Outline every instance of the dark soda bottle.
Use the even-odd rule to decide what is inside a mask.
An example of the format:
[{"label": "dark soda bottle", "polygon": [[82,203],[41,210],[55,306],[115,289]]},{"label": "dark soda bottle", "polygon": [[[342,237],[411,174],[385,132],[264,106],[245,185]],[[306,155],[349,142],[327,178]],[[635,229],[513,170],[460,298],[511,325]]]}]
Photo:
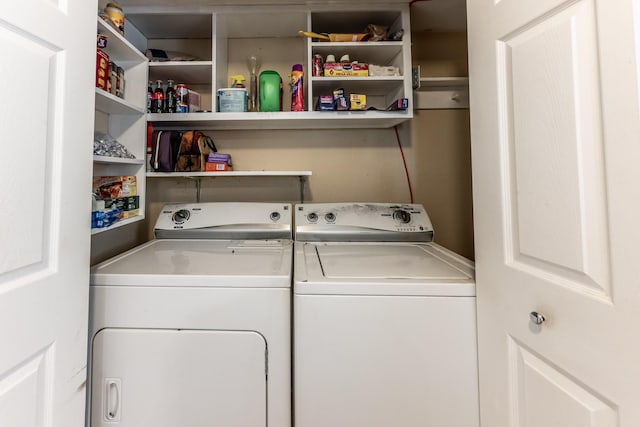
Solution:
[{"label": "dark soda bottle", "polygon": [[162,113],[164,110],[164,92],[162,86],[162,80],[157,80],[155,89],[152,96],[152,113]]},{"label": "dark soda bottle", "polygon": [[176,113],[176,107],[177,97],[176,92],[174,86],[174,80],[168,80],[167,87],[165,93],[165,107],[164,112],[169,113]]},{"label": "dark soda bottle", "polygon": [[147,98],[147,105],[146,103],[147,113],[153,112],[152,111],[152,102],[153,94],[152,81],[149,81],[148,83]]}]

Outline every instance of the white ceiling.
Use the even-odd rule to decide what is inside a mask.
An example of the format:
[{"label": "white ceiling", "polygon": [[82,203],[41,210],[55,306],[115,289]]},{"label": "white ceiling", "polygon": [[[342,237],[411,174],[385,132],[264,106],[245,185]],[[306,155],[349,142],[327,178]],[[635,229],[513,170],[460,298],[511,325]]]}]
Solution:
[{"label": "white ceiling", "polygon": [[[188,8],[193,9],[204,8],[212,6],[233,6],[240,7],[239,2],[243,5],[262,5],[313,4],[325,6],[332,4],[347,4],[351,6],[361,6],[365,7],[372,4],[405,4],[410,3],[412,31],[466,31],[466,7],[465,0],[415,0],[411,2],[407,0],[352,0],[346,1],[342,0],[330,1],[288,0],[248,0],[244,1],[222,0],[119,0],[126,13],[127,8],[139,10],[143,8],[154,7]],[[107,0],[100,0],[101,7],[103,7]]]}]

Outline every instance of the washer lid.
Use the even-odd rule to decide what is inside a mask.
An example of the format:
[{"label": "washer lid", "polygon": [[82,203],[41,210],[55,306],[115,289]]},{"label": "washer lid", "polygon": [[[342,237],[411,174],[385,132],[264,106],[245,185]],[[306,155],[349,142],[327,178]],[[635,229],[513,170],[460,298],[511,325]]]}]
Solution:
[{"label": "washer lid", "polygon": [[352,245],[347,247],[334,245],[320,245],[316,246],[318,257],[323,269],[324,277],[331,279],[404,279],[448,279],[467,280],[470,276],[462,271],[436,257],[423,245],[413,244],[403,245]]},{"label": "washer lid", "polygon": [[167,240],[153,240],[95,266],[91,270],[91,285],[128,286],[178,286],[201,287],[290,287],[292,254],[292,242],[288,240],[189,240],[171,239]]},{"label": "washer lid", "polygon": [[475,295],[473,263],[437,245],[430,243],[328,243],[297,243],[295,259],[295,285],[297,294],[403,295],[464,296]]}]

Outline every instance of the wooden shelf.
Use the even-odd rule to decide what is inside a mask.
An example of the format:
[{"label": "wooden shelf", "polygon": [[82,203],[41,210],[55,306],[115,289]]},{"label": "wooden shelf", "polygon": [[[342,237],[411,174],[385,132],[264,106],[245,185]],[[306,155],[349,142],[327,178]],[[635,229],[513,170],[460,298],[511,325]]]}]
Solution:
[{"label": "wooden shelf", "polygon": [[123,219],[114,223],[107,227],[99,228],[95,228],[91,229],[91,235],[95,235],[118,228],[143,220],[145,216],[139,215],[134,217]]},{"label": "wooden shelf", "polygon": [[[393,59],[403,51],[403,41],[382,41],[380,42],[312,42],[311,45],[313,53],[322,55],[324,60],[328,54],[332,54],[336,55],[336,60],[339,60],[341,56],[346,54],[350,56],[350,61],[359,61],[377,65],[386,65],[393,62]],[[366,53],[367,61],[361,61],[361,56]]]},{"label": "wooden shelf", "polygon": [[119,114],[123,115],[130,114],[144,114],[146,111],[142,108],[138,107],[131,103],[99,88],[95,88],[95,109],[108,114]]},{"label": "wooden shelf", "polygon": [[154,123],[154,129],[160,130],[177,129],[189,129],[206,130],[210,129],[223,130],[262,130],[285,129],[322,129],[345,128],[389,128],[408,120],[413,117],[410,111],[371,111],[316,111],[294,112],[263,112],[229,113],[208,112],[204,113],[186,113],[166,114],[156,113],[147,115],[147,120]]},{"label": "wooden shelf", "polygon": [[140,165],[146,162],[142,159],[121,158],[115,157],[103,156],[93,155],[93,163],[106,164],[119,164]]},{"label": "wooden shelf", "polygon": [[225,177],[258,177],[262,176],[277,177],[295,176],[300,177],[312,176],[312,171],[229,171],[225,172],[147,172],[147,178],[179,178],[181,177],[188,178],[192,177],[197,178],[208,177],[206,178]]},{"label": "wooden shelf", "polygon": [[418,86],[414,91],[414,110],[429,109],[469,109],[468,77],[420,77]]},{"label": "wooden shelf", "polygon": [[105,49],[102,49],[111,57],[118,58],[119,63],[121,66],[128,62],[137,63],[148,61],[147,60],[146,56],[138,50],[127,40],[112,27],[98,16],[97,20],[98,24],[98,32],[107,36],[107,45]]},{"label": "wooden shelf", "polygon": [[400,76],[362,76],[346,77],[341,76],[337,77],[311,77],[310,81],[313,85],[314,96],[321,95],[331,95],[333,90],[340,87],[348,86],[350,92],[355,93],[364,93],[368,96],[383,96],[392,91],[402,89],[404,82],[404,77]]},{"label": "wooden shelf", "polygon": [[145,142],[146,120],[146,108],[147,58],[116,30],[102,19],[97,17],[97,31],[107,37],[107,44],[104,51],[112,62],[123,68],[125,75],[125,99],[118,97],[99,88],[95,88],[95,109],[99,114],[100,131],[107,133],[125,147],[136,159],[93,155],[93,176],[118,176],[122,175],[135,176],[137,181],[137,191],[139,198],[139,214],[135,217],[124,219],[114,223],[108,227],[91,229],[92,236],[144,220],[145,216],[145,166],[146,146]]},{"label": "wooden shelf", "polygon": [[188,85],[211,85],[212,77],[212,73],[213,61],[168,61],[166,62],[149,62],[149,80],[155,81],[159,79],[166,81],[168,78],[174,80],[175,84],[184,83]]}]

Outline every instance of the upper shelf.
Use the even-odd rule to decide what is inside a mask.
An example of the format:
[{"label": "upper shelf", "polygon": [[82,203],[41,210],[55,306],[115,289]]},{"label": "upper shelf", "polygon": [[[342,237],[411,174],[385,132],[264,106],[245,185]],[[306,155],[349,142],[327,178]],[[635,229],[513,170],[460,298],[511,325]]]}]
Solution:
[{"label": "upper shelf", "polygon": [[[389,76],[371,77],[365,76],[359,77],[355,76],[333,77],[313,77],[309,78],[313,85],[314,95],[331,94],[332,90],[348,83],[349,89],[352,93],[365,93],[369,96],[384,95],[390,91],[396,89],[401,88],[404,83],[404,77],[400,76]],[[328,93],[322,93],[324,91]]]},{"label": "upper shelf", "polygon": [[176,83],[203,84],[211,84],[213,61],[168,61],[166,62],[149,62],[149,80],[155,80],[159,79],[163,80],[172,79]]},{"label": "upper shelf", "polygon": [[107,46],[103,49],[107,54],[121,65],[129,62],[134,63],[139,63],[146,62],[147,58],[127,40],[112,27],[99,17],[97,18],[98,26],[98,32],[107,36]]},{"label": "upper shelf", "polygon": [[107,92],[97,87],[95,90],[96,95],[95,98],[95,109],[108,114],[144,114],[145,110],[136,106],[125,100]]},{"label": "upper shelf", "polygon": [[406,111],[333,111],[311,112],[266,112],[232,113],[195,113],[161,114],[148,114],[147,118],[149,122],[154,122],[154,129],[186,129],[251,130],[300,129],[361,128],[388,128],[399,124],[411,118],[411,114]]},{"label": "upper shelf", "polygon": [[[351,61],[358,61],[381,65],[386,65],[391,63],[394,58],[402,52],[403,48],[403,41],[392,41],[370,42],[365,41],[363,42],[311,42],[312,50],[314,54],[321,54],[325,59],[328,54],[334,54],[337,59],[346,54],[349,55]],[[366,61],[362,60],[362,56],[366,56]]]}]

